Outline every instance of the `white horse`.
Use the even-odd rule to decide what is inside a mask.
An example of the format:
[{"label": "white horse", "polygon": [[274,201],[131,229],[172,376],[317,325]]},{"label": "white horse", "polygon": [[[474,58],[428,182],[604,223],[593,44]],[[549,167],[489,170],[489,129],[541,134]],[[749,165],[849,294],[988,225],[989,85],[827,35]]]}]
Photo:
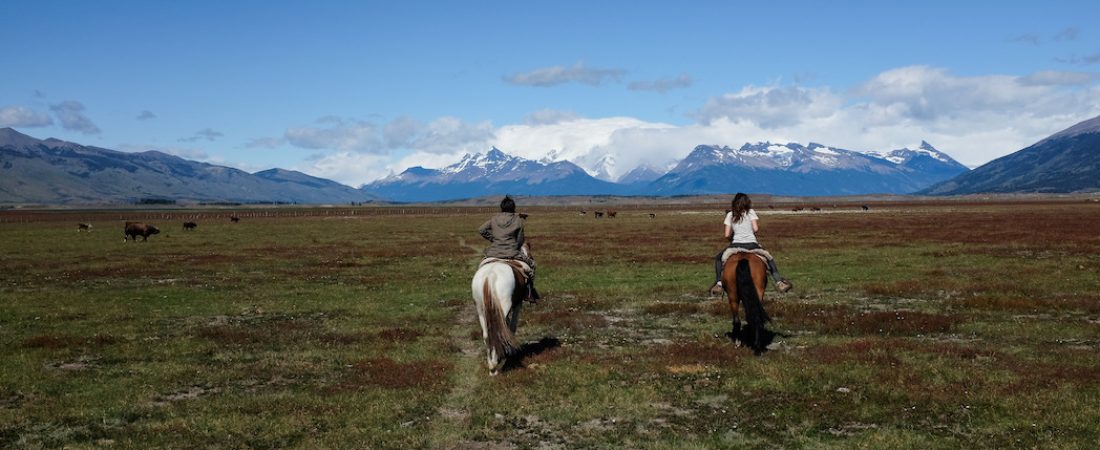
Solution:
[{"label": "white horse", "polygon": [[[513,355],[521,346],[515,336],[522,301],[527,294],[525,287],[527,281],[518,261],[506,260],[497,260],[485,263],[476,271],[471,284],[472,294],[477,310],[487,350],[487,357],[490,375],[497,375],[503,367],[508,357]],[[528,248],[525,243],[521,250],[528,256]]]}]

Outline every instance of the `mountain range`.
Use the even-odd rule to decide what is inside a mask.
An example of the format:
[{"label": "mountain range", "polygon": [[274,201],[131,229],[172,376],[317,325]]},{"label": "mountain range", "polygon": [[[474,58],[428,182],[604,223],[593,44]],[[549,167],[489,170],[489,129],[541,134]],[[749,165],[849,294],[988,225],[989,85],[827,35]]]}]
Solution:
[{"label": "mountain range", "polygon": [[416,202],[441,201],[504,194],[540,196],[583,195],[684,195],[744,192],[799,196],[893,194],[953,195],[983,193],[1100,191],[1100,116],[1070,127],[1024,149],[970,170],[925,141],[915,149],[906,148],[882,152],[859,152],[818,144],[756,142],[734,147],[701,144],[668,170],[641,165],[619,177],[617,182],[608,181],[616,163],[610,154],[588,165],[589,171],[551,154],[538,161],[509,155],[497,148],[464,157],[460,162],[438,169],[415,167],[357,188],[298,172],[276,168],[255,173],[186,159],[156,151],[128,153],[52,139],[39,140],[8,128],[0,128],[0,203],[93,204],[138,202],[147,199],[165,199],[189,202],[277,202],[311,204],[338,204],[373,201]]},{"label": "mountain range", "polygon": [[645,165],[624,174],[617,184],[599,179],[600,173],[591,174],[570,161],[532,160],[508,155],[495,147],[484,154],[467,155],[458,163],[439,169],[428,169],[419,166],[363,186],[364,190],[393,201],[436,201],[505,194],[522,195],[681,195],[727,193],[739,191],[785,195],[844,195],[878,193],[896,194],[912,192],[964,172],[967,168],[925,142],[917,150],[901,149],[879,154],[866,154],[812,143],[808,146],[763,142],[740,147],[698,146],[666,174]]},{"label": "mountain range", "polygon": [[183,200],[197,202],[275,202],[315,204],[361,202],[377,200],[372,194],[329,180],[310,176],[300,172],[276,169],[253,173],[227,167],[192,161],[157,151],[130,153],[82,145],[55,139],[38,140],[9,128],[0,128],[0,202],[11,203],[82,204],[131,203],[154,199]]}]

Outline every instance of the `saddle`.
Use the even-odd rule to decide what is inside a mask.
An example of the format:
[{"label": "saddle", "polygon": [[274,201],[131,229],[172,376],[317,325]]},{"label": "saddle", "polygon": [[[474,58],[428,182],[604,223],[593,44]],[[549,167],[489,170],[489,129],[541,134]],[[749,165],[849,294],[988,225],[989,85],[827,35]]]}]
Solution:
[{"label": "saddle", "polygon": [[533,276],[534,272],[532,268],[527,264],[519,260],[490,257],[488,258],[484,258],[478,266],[479,268],[487,264],[494,263],[504,263],[511,267],[518,284],[526,284],[529,277]]},{"label": "saddle", "polygon": [[721,260],[723,264],[732,256],[737,253],[751,253],[758,257],[766,264],[769,260],[773,259],[769,252],[763,249],[748,249],[736,247],[728,247],[723,253]]}]

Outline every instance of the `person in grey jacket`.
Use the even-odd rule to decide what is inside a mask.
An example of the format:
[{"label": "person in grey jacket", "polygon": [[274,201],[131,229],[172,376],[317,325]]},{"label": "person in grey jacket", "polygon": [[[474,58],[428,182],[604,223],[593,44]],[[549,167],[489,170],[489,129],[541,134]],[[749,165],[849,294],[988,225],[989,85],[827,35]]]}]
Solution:
[{"label": "person in grey jacket", "polygon": [[501,212],[493,216],[479,228],[479,234],[491,243],[484,253],[485,258],[495,258],[519,260],[530,266],[532,272],[528,278],[527,286],[528,290],[527,300],[533,302],[541,298],[534,287],[533,274],[536,268],[535,261],[521,250],[525,240],[524,231],[525,219],[519,215],[515,213],[515,202],[510,196],[506,196],[500,204]]}]

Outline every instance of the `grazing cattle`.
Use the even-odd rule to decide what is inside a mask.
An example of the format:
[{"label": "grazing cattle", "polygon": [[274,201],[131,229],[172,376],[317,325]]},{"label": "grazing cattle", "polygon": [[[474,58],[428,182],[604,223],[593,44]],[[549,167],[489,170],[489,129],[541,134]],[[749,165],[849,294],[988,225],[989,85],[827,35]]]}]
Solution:
[{"label": "grazing cattle", "polygon": [[236,223],[238,223],[240,220],[240,218],[236,216],[231,216],[230,218],[231,222]]},{"label": "grazing cattle", "polygon": [[811,211],[821,211],[821,208],[819,207],[813,207],[812,206]]},{"label": "grazing cattle", "polygon": [[594,217],[598,219],[603,217],[604,213],[603,211],[595,211],[594,213]]},{"label": "grazing cattle", "polygon": [[652,219],[656,217],[656,214],[654,213],[649,213],[648,216]]},{"label": "grazing cattle", "polygon": [[126,222],[124,230],[124,241],[132,238],[136,243],[136,236],[143,236],[143,242],[147,240],[148,236],[158,234],[160,233],[159,229],[154,226],[146,224],[142,222]]},{"label": "grazing cattle", "polygon": [[197,227],[197,223],[193,222],[187,222],[183,223],[183,229],[186,230],[193,230]]},{"label": "grazing cattle", "polygon": [[587,211],[585,210],[580,210],[579,213],[579,215],[583,215],[582,216],[587,214]]},{"label": "grazing cattle", "polygon": [[86,231],[91,232],[92,230],[92,224],[86,223],[79,223],[78,226],[78,232]]},{"label": "grazing cattle", "polygon": [[517,214],[520,218],[526,220],[529,216],[528,214],[524,213],[520,213],[518,214]]},{"label": "grazing cattle", "polygon": [[864,211],[868,211],[869,209],[870,208],[866,205],[861,205],[861,209]]},{"label": "grazing cattle", "polygon": [[611,218],[615,218],[617,214],[617,211],[615,210],[609,210],[607,213],[608,217]]},{"label": "grazing cattle", "polygon": [[791,211],[795,212],[799,212],[804,210],[804,208],[802,207],[795,207],[797,208],[793,208]]}]

